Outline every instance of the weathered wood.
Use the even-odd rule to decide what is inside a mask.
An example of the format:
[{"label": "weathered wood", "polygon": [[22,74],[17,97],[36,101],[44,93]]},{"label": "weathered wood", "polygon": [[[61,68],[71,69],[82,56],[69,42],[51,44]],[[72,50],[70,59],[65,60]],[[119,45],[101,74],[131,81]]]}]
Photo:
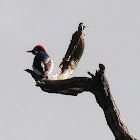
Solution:
[{"label": "weathered wood", "polygon": [[52,80],[54,81],[48,80],[43,80],[42,82],[38,82],[37,85],[37,86],[41,87],[42,90],[49,93],[57,93],[65,95],[71,95],[76,96],[84,91],[89,91],[93,93],[95,95],[96,99],[97,102],[102,109],[103,109],[107,123],[110,128],[116,139],[117,140],[136,140],[132,135],[128,129],[121,116],[120,112],[117,107],[113,98],[110,91],[108,82],[104,74],[105,67],[101,64],[99,65],[100,69],[101,70],[96,71],[96,72],[95,76],[89,72],[88,72],[92,77],[93,78],[83,77],[75,77],[70,79],[64,80]]},{"label": "weathered wood", "polygon": [[105,67],[101,64],[99,65],[100,69],[101,70],[96,71],[95,75],[94,75],[89,72],[88,73],[91,77],[92,78],[84,77],[74,77],[70,79],[60,80],[49,80],[45,79],[37,82],[36,86],[38,86],[44,91],[50,93],[60,94],[65,95],[69,95],[76,96],[84,91],[88,91],[93,93],[95,95],[96,99],[97,102],[102,109],[103,109],[107,123],[112,132],[117,140],[136,140],[133,136],[128,129],[121,116],[120,112],[117,107],[110,91],[108,82],[104,74]]},{"label": "weathered wood", "polygon": [[67,51],[65,56],[59,66],[62,69],[59,72],[52,76],[49,76],[49,79],[54,80],[58,80],[67,79],[75,70],[82,55],[84,50],[85,43],[84,39],[85,37],[85,33],[84,35],[83,31],[86,26],[83,25],[83,23],[80,23],[78,27],[78,30],[72,35],[72,39],[71,40]]},{"label": "weathered wood", "polygon": [[100,66],[99,64],[100,70],[96,72],[95,76],[92,76],[93,81],[96,86],[93,86],[91,92],[95,95],[96,99],[97,102],[102,109],[103,109],[107,123],[115,137],[116,140],[136,140],[130,132],[127,127],[123,120],[119,110],[116,105],[109,88],[109,85],[106,77],[105,76],[104,72],[105,68],[104,65],[100,64]]},{"label": "weathered wood", "polygon": [[92,78],[82,77],[74,77],[74,78],[63,80],[46,80],[46,79],[40,82],[39,80],[36,85],[37,86],[41,87],[42,90],[46,92],[58,94],[69,95],[76,96],[80,93],[82,93],[82,92],[90,89],[89,85],[88,84],[91,79]]},{"label": "weathered wood", "polygon": [[103,64],[99,64],[99,70],[96,71],[95,75],[89,72],[88,73],[91,77],[92,78],[86,77],[74,77],[70,79],[67,79],[75,70],[81,57],[83,53],[84,47],[84,36],[83,32],[84,26],[83,24],[79,24],[78,31],[77,31],[73,34],[72,39],[69,46],[65,56],[62,61],[60,65],[61,71],[56,74],[53,76],[49,76],[48,79],[42,79],[31,70],[30,69],[26,69],[27,72],[30,73],[36,82],[36,86],[40,87],[44,92],[52,93],[56,94],[69,95],[76,96],[80,93],[86,91],[90,92],[94,94],[97,102],[102,109],[103,109],[107,123],[112,132],[113,133],[116,140],[136,140],[133,136],[128,129],[121,116],[120,112],[117,107],[110,91],[108,82],[105,76],[104,71],[105,73],[105,68]]}]

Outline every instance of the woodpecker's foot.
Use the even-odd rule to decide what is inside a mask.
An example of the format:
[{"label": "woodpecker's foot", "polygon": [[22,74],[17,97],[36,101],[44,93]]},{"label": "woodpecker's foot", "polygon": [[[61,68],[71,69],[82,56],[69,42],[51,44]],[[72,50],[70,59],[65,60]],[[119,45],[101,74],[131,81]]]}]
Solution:
[{"label": "woodpecker's foot", "polygon": [[36,86],[40,86],[45,85],[45,83],[41,81],[36,81]]},{"label": "woodpecker's foot", "polygon": [[49,77],[45,77],[40,80],[44,81],[42,80],[47,80],[48,78]]},{"label": "woodpecker's foot", "polygon": [[48,79],[48,75],[42,75],[40,76],[41,80],[46,79]]},{"label": "woodpecker's foot", "polygon": [[48,76],[45,76],[46,79],[48,79]]}]

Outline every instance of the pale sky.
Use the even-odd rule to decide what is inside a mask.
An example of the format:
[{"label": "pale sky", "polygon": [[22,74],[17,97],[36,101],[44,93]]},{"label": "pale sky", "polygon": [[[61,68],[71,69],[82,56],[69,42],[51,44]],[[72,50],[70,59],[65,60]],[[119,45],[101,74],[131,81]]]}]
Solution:
[{"label": "pale sky", "polygon": [[0,55],[1,72],[0,89],[0,139],[3,140],[94,140],[113,140],[114,137],[106,122],[103,112],[96,102],[94,95],[88,92],[84,92],[76,97],[59,95],[46,93],[39,88],[35,87],[35,83],[31,76],[24,71],[24,69],[32,67],[33,55],[25,53],[26,51],[32,49],[34,46],[39,44],[44,46],[46,50],[53,60],[55,65],[52,74],[54,74],[59,71],[59,65],[67,49],[72,35],[77,29],[79,23],[82,22],[90,27],[85,30],[86,38],[85,50],[80,62],[73,76],[88,76],[87,71],[94,73],[98,68],[98,63],[103,63],[106,67],[106,76],[110,85],[111,92],[124,120],[132,134],[138,139],[140,139],[140,100],[139,102],[140,94],[140,71],[140,48],[140,0],[87,0],[83,1],[79,0],[58,0],[0,0],[0,44],[1,48]]}]

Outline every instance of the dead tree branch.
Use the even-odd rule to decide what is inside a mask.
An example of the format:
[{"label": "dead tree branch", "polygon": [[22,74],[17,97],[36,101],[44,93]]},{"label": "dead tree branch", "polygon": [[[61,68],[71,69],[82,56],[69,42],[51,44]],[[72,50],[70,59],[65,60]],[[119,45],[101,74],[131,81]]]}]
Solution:
[{"label": "dead tree branch", "polygon": [[72,35],[72,39],[71,40],[67,51],[65,56],[59,66],[61,68],[60,72],[56,73],[54,76],[49,76],[49,79],[54,80],[59,80],[66,79],[74,72],[83,53],[85,44],[84,37],[85,39],[85,34],[83,33],[83,29],[84,30],[86,26],[83,25],[83,23],[80,23],[78,27],[78,30]]},{"label": "dead tree branch", "polygon": [[83,31],[84,27],[83,24],[79,24],[78,31],[77,31],[73,34],[72,39],[69,46],[65,56],[62,61],[60,65],[61,70],[56,75],[52,76],[51,76],[47,79],[43,79],[43,80],[31,70],[30,69],[26,69],[27,72],[30,73],[37,83],[36,86],[38,86],[44,91],[50,93],[68,95],[76,96],[80,93],[86,91],[90,92],[94,94],[97,102],[99,105],[103,110],[108,125],[114,135],[115,139],[118,140],[136,140],[132,135],[123,121],[120,112],[117,107],[109,89],[109,85],[104,73],[105,71],[105,67],[103,64],[99,64],[99,70],[96,71],[95,75],[89,72],[88,73],[91,77],[92,78],[84,77],[74,77],[70,79],[67,79],[75,70],[81,57],[83,53],[84,47],[84,36]]},{"label": "dead tree branch", "polygon": [[70,79],[62,80],[44,80],[41,82],[37,82],[37,86],[39,86],[42,90],[46,92],[51,93],[59,94],[76,96],[84,91],[88,91],[93,93],[95,95],[96,99],[97,102],[102,109],[103,109],[107,123],[110,128],[116,139],[117,140],[136,140],[132,135],[128,129],[125,123],[124,123],[119,110],[118,109],[112,96],[110,91],[108,82],[104,74],[105,67],[103,66],[105,65],[99,64],[100,70],[96,71],[95,75],[94,75],[89,72],[88,72],[90,76],[93,76],[91,78],[85,77],[75,77]]}]

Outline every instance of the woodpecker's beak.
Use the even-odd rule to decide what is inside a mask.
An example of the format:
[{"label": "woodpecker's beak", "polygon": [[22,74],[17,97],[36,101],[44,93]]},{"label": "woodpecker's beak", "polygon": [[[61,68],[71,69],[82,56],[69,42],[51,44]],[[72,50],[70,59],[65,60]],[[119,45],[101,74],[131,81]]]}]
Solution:
[{"label": "woodpecker's beak", "polygon": [[35,55],[36,55],[36,52],[33,50],[35,49],[28,51],[26,51],[31,53]]},{"label": "woodpecker's beak", "polygon": [[29,50],[31,51],[26,51],[31,53],[34,54],[34,50]]},{"label": "woodpecker's beak", "polygon": [[26,52],[31,52],[32,54],[33,50],[31,50]]}]

